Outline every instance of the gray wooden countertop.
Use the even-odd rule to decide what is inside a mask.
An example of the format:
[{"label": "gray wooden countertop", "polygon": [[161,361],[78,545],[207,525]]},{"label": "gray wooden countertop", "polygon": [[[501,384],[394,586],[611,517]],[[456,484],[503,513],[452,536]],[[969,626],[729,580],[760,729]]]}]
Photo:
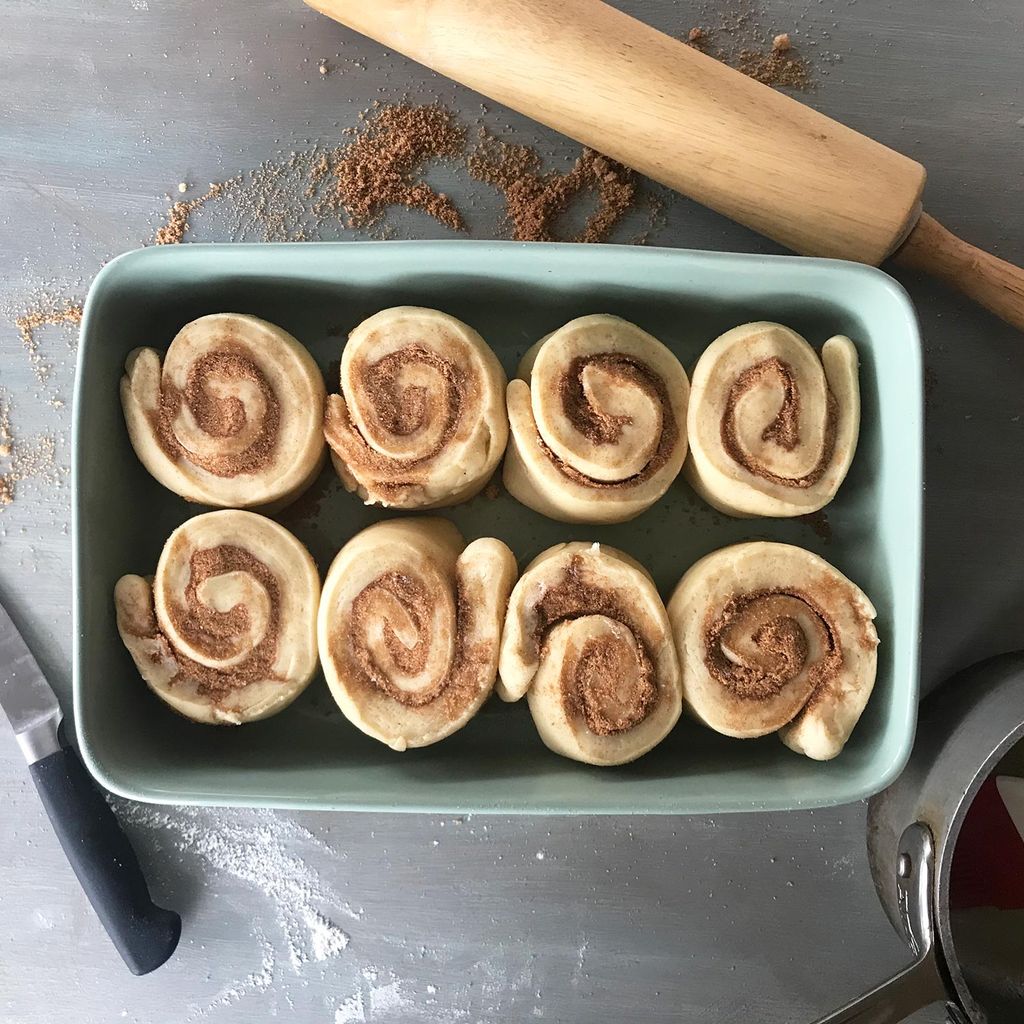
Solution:
[{"label": "gray wooden countertop", "polygon": [[[866,862],[863,805],[810,813],[704,818],[469,818],[163,811],[121,806],[158,897],[184,910],[185,936],[176,958],[147,979],[130,978],[101,931],[56,844],[6,726],[0,730],[0,1020],[16,1024],[267,1020],[275,1015],[301,1022],[397,1021],[619,1021],[808,1022],[902,963],[907,955],[876,902]],[[55,374],[40,387],[10,320],[40,286],[80,297],[103,260],[148,239],[176,183],[216,181],[283,151],[334,138],[374,99],[429,96],[476,116],[479,99],[331,24],[295,1],[191,3],[181,0],[7,0],[0,8],[0,376],[19,434],[55,433],[60,465],[68,465],[73,353],[59,328],[39,336]],[[1018,0],[780,0],[760,6],[764,22],[813,52],[824,73],[808,102],[924,162],[930,173],[925,206],[961,236],[1014,261],[1024,261],[1024,9]],[[1024,632],[1024,581],[1020,536],[1024,503],[1024,338],[936,285],[906,276],[923,328],[928,381],[926,574],[923,679],[926,690],[975,659],[1020,646]],[[69,487],[27,482],[15,503],[0,510],[0,599],[17,618],[68,707],[70,700],[70,590]],[[770,244],[679,198],[652,242],[665,245],[773,252]],[[699,0],[622,0],[621,6],[676,35],[712,19]],[[518,117],[491,114],[549,152],[559,150],[556,137]],[[317,913],[345,930],[347,947],[318,948]],[[444,229],[416,215],[399,221],[403,235],[442,237]],[[497,207],[484,196],[474,209],[478,235],[493,232]],[[295,925],[297,905],[315,912]]]}]

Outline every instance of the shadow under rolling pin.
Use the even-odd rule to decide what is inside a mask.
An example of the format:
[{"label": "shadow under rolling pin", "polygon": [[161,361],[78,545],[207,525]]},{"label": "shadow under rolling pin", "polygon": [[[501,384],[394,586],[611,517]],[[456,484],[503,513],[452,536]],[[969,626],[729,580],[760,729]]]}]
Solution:
[{"label": "shadow under rolling pin", "polygon": [[311,6],[366,36],[633,168],[802,254],[847,259],[875,265],[892,256],[898,264],[926,271],[966,294],[1017,328],[1024,329],[1024,270],[959,240],[920,209],[926,171],[920,164],[597,0],[305,0]]}]

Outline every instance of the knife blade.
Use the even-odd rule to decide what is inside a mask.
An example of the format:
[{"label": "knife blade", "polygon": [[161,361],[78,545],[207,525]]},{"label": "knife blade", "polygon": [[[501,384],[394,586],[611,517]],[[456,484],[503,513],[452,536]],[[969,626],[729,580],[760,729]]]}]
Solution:
[{"label": "knife blade", "polygon": [[60,748],[57,731],[63,717],[57,698],[3,606],[0,604],[0,704],[11,723],[16,738],[28,764],[32,764]]},{"label": "knife blade", "polygon": [[104,796],[73,750],[62,743],[59,731],[62,716],[58,700],[6,610],[0,604],[0,707],[9,718],[42,802],[65,853],[105,929],[131,971],[138,975],[147,973],[164,963],[177,948],[182,922],[178,914],[153,903],[136,854]]}]

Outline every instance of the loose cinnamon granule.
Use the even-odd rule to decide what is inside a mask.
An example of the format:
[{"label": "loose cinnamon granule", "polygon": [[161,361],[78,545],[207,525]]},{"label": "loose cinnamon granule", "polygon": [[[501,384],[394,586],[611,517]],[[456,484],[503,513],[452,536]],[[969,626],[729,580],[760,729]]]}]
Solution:
[{"label": "loose cinnamon granule", "polygon": [[597,242],[606,240],[613,228],[634,205],[637,192],[635,172],[586,147],[568,172],[542,171],[540,158],[536,150],[524,145],[504,142],[483,131],[478,144],[466,162],[472,177],[496,187],[504,194],[506,219],[514,239],[522,241],[557,241],[556,228],[559,220],[576,200],[588,196],[596,200],[597,208],[590,215],[581,231],[566,241]]},{"label": "loose cinnamon granule", "polygon": [[219,198],[236,179],[224,182],[212,183],[206,193],[191,200],[181,200],[174,203],[166,210],[165,223],[154,233],[153,244],[160,245],[181,243],[190,226],[191,215],[201,208],[208,200]]},{"label": "loose cinnamon granule", "polygon": [[40,327],[62,325],[76,327],[82,323],[82,305],[75,303],[57,304],[41,303],[33,308],[27,310],[15,319],[14,323],[38,381],[43,384],[47,379],[52,369],[51,365],[43,361],[39,348],[36,332]]},{"label": "loose cinnamon granule", "polygon": [[330,162],[330,172],[333,176],[336,204],[344,211],[349,227],[366,227],[375,224],[388,206],[402,206],[423,211],[454,230],[464,230],[463,218],[451,200],[415,176],[429,160],[453,160],[462,154],[466,132],[450,112],[437,105],[415,106],[402,103],[382,106],[373,112],[349,143],[338,151]]}]

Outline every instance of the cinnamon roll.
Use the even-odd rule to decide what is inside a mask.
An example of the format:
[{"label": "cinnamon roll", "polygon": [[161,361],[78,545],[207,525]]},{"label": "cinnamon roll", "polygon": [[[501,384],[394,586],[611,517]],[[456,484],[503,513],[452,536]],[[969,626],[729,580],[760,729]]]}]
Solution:
[{"label": "cinnamon roll", "polygon": [[516,701],[525,694],[540,737],[550,749],[569,758],[596,765],[616,765],[632,761],[649,751],[668,734],[681,713],[679,667],[664,606],[648,573],[628,555],[607,546],[576,542],[557,545],[541,553],[528,567],[512,592],[502,638],[498,691],[503,700]]},{"label": "cinnamon roll", "polygon": [[340,360],[341,393],[329,395],[323,427],[336,471],[348,490],[357,493],[365,503],[409,509],[433,509],[466,501],[485,487],[504,451],[509,433],[503,397],[506,379],[497,357],[473,328],[437,310],[407,306],[383,310],[359,324],[350,334]]},{"label": "cinnamon roll", "polygon": [[822,558],[796,546],[756,541],[729,546],[700,559],[680,580],[667,607],[681,663],[684,699],[695,715],[711,728],[730,737],[749,738],[776,732],[788,747],[819,761],[835,757],[842,749],[865,708],[875,681],[878,638],[874,624],[875,608],[859,588]]},{"label": "cinnamon roll", "polygon": [[686,415],[689,386],[683,367],[667,347],[635,325],[612,315],[598,314],[577,318],[543,339],[526,353],[507,392],[511,437],[504,468],[504,487],[522,503],[553,519],[570,522],[611,523],[633,519],[659,499],[679,473],[687,451]]},{"label": "cinnamon roll", "polygon": [[856,449],[860,416],[857,351],[849,338],[837,335],[826,341],[819,356],[803,337],[787,327],[772,322],[755,322],[736,327],[717,338],[701,356],[694,371],[688,417],[690,452],[683,472],[698,494],[720,511],[735,516],[791,517],[815,512],[832,500],[848,471]]},{"label": "cinnamon roll", "polygon": [[463,727],[484,703],[494,687],[501,623],[517,569],[513,553],[499,540],[483,538],[466,545],[457,528],[445,519],[429,518],[383,521],[360,532],[342,548],[331,566],[325,582],[318,623],[320,657],[331,692],[344,715],[362,731],[397,750],[433,744]]},{"label": "cinnamon roll", "polygon": [[321,588],[316,567],[303,545],[282,526],[250,511],[226,510],[197,515],[175,530],[167,541],[152,579],[126,574],[114,588],[118,630],[144,680],[158,697],[189,719],[208,724],[238,724],[265,718],[282,710],[305,689],[317,667],[316,615]]},{"label": "cinnamon roll", "polygon": [[139,348],[129,354],[119,391],[131,442],[141,462],[160,483],[190,501],[220,507],[281,507],[296,498],[312,482],[322,466],[324,446],[321,426],[325,396],[322,374],[308,352],[298,341],[279,327],[251,316],[225,313],[205,316],[184,326],[163,356],[152,348]]}]

